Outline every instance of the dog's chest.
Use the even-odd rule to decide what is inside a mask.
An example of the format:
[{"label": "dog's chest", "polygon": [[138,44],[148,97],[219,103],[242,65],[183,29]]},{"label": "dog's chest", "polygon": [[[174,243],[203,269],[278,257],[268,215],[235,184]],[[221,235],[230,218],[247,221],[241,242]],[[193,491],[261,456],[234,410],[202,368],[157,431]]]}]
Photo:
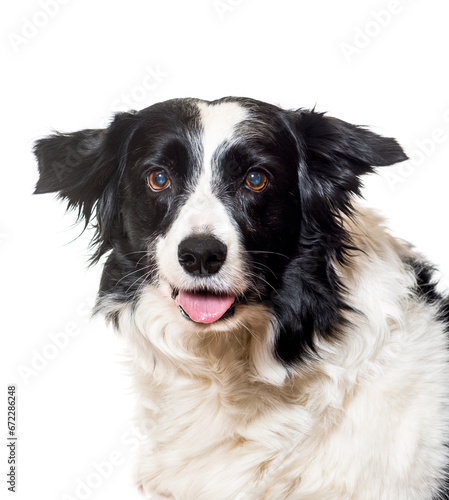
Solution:
[{"label": "dog's chest", "polygon": [[[427,397],[416,393],[416,402],[402,404],[395,394],[388,397],[389,386],[383,381],[348,392],[335,386],[331,380],[323,377],[304,387],[302,395],[297,386],[288,390],[273,389],[265,390],[262,385],[233,381],[228,385],[222,380],[208,381],[179,376],[173,383],[149,394],[154,408],[144,412],[144,425],[150,428],[153,446],[144,449],[140,460],[142,473],[146,477],[149,491],[170,491],[181,499],[206,498],[248,500],[270,498],[324,500],[371,500],[385,498],[386,477],[389,485],[391,498],[409,500],[407,489],[415,491],[413,482],[425,484],[429,479],[422,468],[434,442],[440,440],[438,422],[428,422],[428,429],[419,429],[420,414]],[[425,435],[429,441],[426,448],[420,440]]]},{"label": "dog's chest", "polygon": [[[154,490],[178,492],[179,498],[217,498],[229,499],[300,498],[309,493],[311,498],[330,499],[355,498],[358,483],[363,477],[363,470],[373,470],[373,461],[382,460],[381,452],[389,453],[386,447],[393,446],[394,437],[387,432],[387,425],[380,431],[361,400],[353,403],[346,408],[348,412],[343,420],[343,409],[337,405],[320,408],[314,407],[314,401],[291,397],[289,401],[276,395],[275,391],[264,392],[260,387],[242,384],[238,387],[227,387],[215,382],[196,381],[181,378],[164,391],[151,396],[157,410],[145,411],[145,424],[152,429],[151,436],[153,447],[145,449],[141,462],[145,476],[151,476]],[[376,469],[381,473],[382,463]]]}]

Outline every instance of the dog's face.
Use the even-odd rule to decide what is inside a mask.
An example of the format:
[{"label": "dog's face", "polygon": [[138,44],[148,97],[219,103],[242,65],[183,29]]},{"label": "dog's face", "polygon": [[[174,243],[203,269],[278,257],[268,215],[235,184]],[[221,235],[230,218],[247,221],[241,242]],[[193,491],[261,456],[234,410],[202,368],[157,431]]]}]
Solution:
[{"label": "dog's face", "polygon": [[[295,148],[293,138],[280,128],[286,126],[272,112],[272,123],[259,124],[257,131],[249,110],[235,102],[227,102],[211,106],[201,102],[182,102],[161,106],[165,123],[154,114],[158,107],[149,108],[146,122],[131,140],[130,150],[136,152],[125,172],[124,181],[126,187],[124,218],[125,232],[132,237],[130,251],[143,250],[145,264],[156,272],[158,282],[170,287],[175,303],[186,318],[198,323],[209,324],[232,317],[246,307],[266,299],[278,284],[278,278],[295,249],[300,223],[298,174],[295,168],[287,168]],[[170,108],[177,114],[170,117]],[[136,255],[138,261],[143,255]]]},{"label": "dog's face", "polygon": [[406,158],[396,141],[312,111],[288,111],[252,99],[226,98],[215,102],[187,99],[167,101],[137,112],[117,115],[108,129],[55,135],[37,142],[35,151],[39,161],[40,176],[36,193],[56,191],[89,222],[95,212],[97,229],[95,261],[109,251],[99,294],[120,302],[136,303],[146,287],[152,287],[173,308],[173,312],[199,331],[230,329],[262,304],[271,311],[276,337],[273,342],[277,357],[285,363],[297,362],[313,344],[313,334],[331,335],[340,319],[340,310],[345,307],[333,262],[342,261],[350,240],[340,223],[340,214],[351,211],[350,198],[359,192],[359,175],[372,171],[372,166],[390,165]]}]

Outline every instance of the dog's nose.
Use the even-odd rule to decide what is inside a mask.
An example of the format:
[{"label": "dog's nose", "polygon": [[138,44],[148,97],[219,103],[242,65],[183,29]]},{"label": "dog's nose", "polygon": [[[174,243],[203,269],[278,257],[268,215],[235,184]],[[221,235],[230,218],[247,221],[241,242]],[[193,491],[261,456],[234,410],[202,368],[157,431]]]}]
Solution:
[{"label": "dog's nose", "polygon": [[207,276],[218,272],[225,260],[227,253],[227,246],[219,240],[212,236],[190,236],[183,240],[178,247],[178,259],[181,266],[190,274],[200,276]]}]

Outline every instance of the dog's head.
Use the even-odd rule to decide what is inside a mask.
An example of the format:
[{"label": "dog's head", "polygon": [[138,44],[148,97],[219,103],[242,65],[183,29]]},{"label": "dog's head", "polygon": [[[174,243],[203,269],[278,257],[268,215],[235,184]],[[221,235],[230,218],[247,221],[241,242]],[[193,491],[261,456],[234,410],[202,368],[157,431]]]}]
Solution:
[{"label": "dog's head", "polygon": [[212,102],[190,99],[173,100],[157,104],[138,112],[118,114],[106,130],[86,130],[70,134],[57,134],[38,141],[35,148],[40,174],[35,193],[57,192],[88,222],[95,216],[96,231],[94,261],[109,252],[100,289],[100,298],[108,298],[116,303],[137,304],[148,287],[160,296],[159,306],[184,323],[188,331],[211,332],[231,330],[259,311],[269,311],[273,335],[271,345],[276,359],[287,365],[297,362],[312,348],[315,335],[330,336],[336,331],[345,305],[342,290],[334,265],[344,260],[351,243],[341,223],[341,215],[351,213],[351,198],[360,191],[360,175],[373,171],[373,166],[391,165],[407,158],[394,139],[381,137],[367,130],[313,111],[287,111],[265,103],[245,98],[226,98]]}]

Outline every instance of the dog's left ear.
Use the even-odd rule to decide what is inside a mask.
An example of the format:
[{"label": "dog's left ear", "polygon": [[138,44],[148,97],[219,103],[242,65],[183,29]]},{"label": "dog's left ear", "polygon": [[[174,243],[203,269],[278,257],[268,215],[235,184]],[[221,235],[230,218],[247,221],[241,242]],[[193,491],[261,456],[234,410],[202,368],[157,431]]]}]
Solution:
[{"label": "dog's left ear", "polygon": [[363,127],[354,125],[335,118],[326,116],[322,113],[301,110],[295,114],[295,133],[300,145],[300,176],[304,175],[309,176],[316,190],[320,191],[322,200],[325,196],[334,209],[345,211],[353,194],[360,194],[361,181],[360,176],[374,171],[375,166],[387,166],[406,160],[407,156],[395,139],[381,136]]},{"label": "dog's left ear", "polygon": [[287,365],[294,364],[313,352],[316,336],[323,338],[337,336],[343,321],[341,312],[347,308],[344,299],[344,287],[336,274],[335,263],[344,264],[347,253],[354,250],[351,240],[342,223],[342,215],[352,213],[352,197],[360,194],[361,183],[360,176],[372,172],[376,166],[385,166],[406,160],[407,156],[395,139],[382,137],[368,130],[316,112],[301,110],[290,115],[293,120],[290,125],[298,145],[298,173],[301,210],[301,228],[296,257],[290,261],[282,277],[280,286],[272,301],[279,328],[275,346],[277,357]]},{"label": "dog's left ear", "polygon": [[105,129],[88,129],[66,134],[58,133],[36,141],[34,152],[38,161],[39,177],[34,194],[55,192],[68,203],[66,207],[78,209],[79,219],[84,219],[85,227],[96,215],[96,235],[93,242],[99,247],[93,257],[93,262],[111,248],[111,233],[118,224],[119,212],[118,206],[120,181],[127,155],[127,149],[135,121],[133,113],[122,113],[117,115],[109,127]]}]

